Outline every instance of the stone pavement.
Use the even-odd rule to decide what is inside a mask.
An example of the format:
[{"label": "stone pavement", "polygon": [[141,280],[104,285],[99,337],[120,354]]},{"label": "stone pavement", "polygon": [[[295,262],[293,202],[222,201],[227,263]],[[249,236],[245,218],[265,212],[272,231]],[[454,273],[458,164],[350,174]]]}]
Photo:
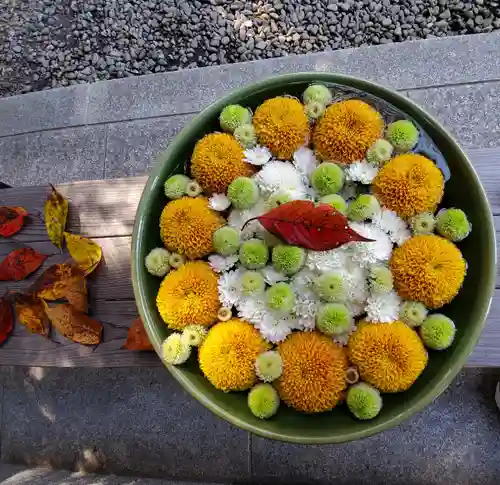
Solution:
[{"label": "stone pavement", "polygon": [[[371,438],[345,445],[315,447],[283,444],[253,437],[214,416],[183,391],[164,369],[78,369],[0,368],[0,456],[2,461],[78,469],[88,456],[98,456],[99,471],[184,480],[266,483],[319,483],[387,485],[497,484],[500,473],[500,417],[493,402],[494,384],[500,377],[499,369],[467,369],[434,404],[401,426]],[[313,70],[335,71],[358,76],[396,88],[433,113],[453,132],[469,154],[497,152],[500,147],[500,32],[482,35],[404,43],[192,70],[48,91],[0,100],[0,180],[17,186],[97,178],[107,178],[147,173],[155,156],[195,113],[232,88],[279,73]]]}]

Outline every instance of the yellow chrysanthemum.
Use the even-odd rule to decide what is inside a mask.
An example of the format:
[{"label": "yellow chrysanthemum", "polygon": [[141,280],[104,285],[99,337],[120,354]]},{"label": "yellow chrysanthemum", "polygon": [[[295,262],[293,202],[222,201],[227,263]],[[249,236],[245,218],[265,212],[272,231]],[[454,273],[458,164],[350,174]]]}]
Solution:
[{"label": "yellow chrysanthemum", "polygon": [[420,235],[411,238],[393,252],[390,263],[390,267],[393,277],[395,287],[400,296],[407,300],[419,301],[429,308],[436,309],[448,303],[456,296],[464,281],[466,270],[466,263],[459,249],[451,242],[436,235]]},{"label": "yellow chrysanthemum", "polygon": [[213,386],[225,392],[234,391],[243,391],[254,385],[257,380],[255,365],[256,358],[263,352],[269,350],[270,346],[262,337],[254,326],[244,321],[237,319],[233,319],[228,321],[219,323],[211,328],[199,351],[199,359],[200,369]]},{"label": "yellow chrysanthemum", "polygon": [[382,136],[384,124],[382,117],[375,109],[361,100],[351,99],[330,105],[316,125],[313,137],[314,146],[321,159],[348,164],[363,158],[374,142]]},{"label": "yellow chrysanthemum", "polygon": [[268,147],[274,155],[279,159],[288,160],[299,147],[305,144],[309,137],[309,126],[308,119],[304,111],[304,106],[296,99],[285,97],[276,97],[267,100],[258,107],[253,118],[253,123],[260,143]]},{"label": "yellow chrysanthemum", "polygon": [[171,201],[166,205],[162,212],[160,219],[160,233],[164,246],[170,251],[184,255],[191,259],[201,258],[213,252],[212,236],[217,229],[224,225],[224,220],[214,211],[209,208],[207,199],[203,197],[183,197],[183,198]]},{"label": "yellow chrysanthemum", "polygon": [[243,149],[233,136],[225,133],[213,133],[205,136],[197,143],[193,151],[190,168],[192,176],[208,194],[217,193],[226,193],[228,186],[237,178],[243,176],[249,176],[253,174],[252,166],[244,161],[244,156]]},{"label": "yellow chrysanthemum", "polygon": [[348,368],[348,361],[345,351],[326,336],[317,332],[295,332],[277,347],[283,361],[283,372],[277,383],[277,389],[281,399],[288,405],[300,411],[312,413],[322,412],[335,408],[342,396],[342,392],[346,387],[345,375]]},{"label": "yellow chrysanthemum", "polygon": [[427,212],[434,213],[443,196],[444,186],[444,178],[442,173],[435,163],[421,155],[410,153],[397,156],[387,163],[379,172],[373,182],[372,188],[378,198],[387,208],[396,212],[402,217],[406,218],[421,213]]},{"label": "yellow chrysanthemum", "polygon": [[198,324],[199,325],[208,326],[215,322],[220,305],[218,291],[218,278],[207,262],[200,261],[186,262],[180,268],[169,272],[162,282],[157,295],[157,308],[163,320],[171,329],[182,330],[188,325]]},{"label": "yellow chrysanthemum", "polygon": [[415,331],[402,322],[397,321],[390,323],[362,323],[350,338],[348,344],[349,357],[352,363],[357,366],[361,378],[366,382],[374,386],[383,392],[399,392],[407,390],[415,381],[424,369],[428,360],[428,355],[419,337]]}]

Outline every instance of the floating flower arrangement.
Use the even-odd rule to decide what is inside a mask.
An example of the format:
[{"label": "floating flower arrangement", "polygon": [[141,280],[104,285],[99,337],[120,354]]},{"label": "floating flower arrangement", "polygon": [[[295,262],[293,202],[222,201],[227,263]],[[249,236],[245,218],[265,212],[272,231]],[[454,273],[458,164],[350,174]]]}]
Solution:
[{"label": "floating flower arrangement", "polygon": [[242,105],[225,106],[219,117],[221,132],[210,133],[196,142],[189,165],[190,175],[174,174],[165,183],[166,203],[158,225],[164,247],[153,249],[144,262],[150,274],[163,278],[156,299],[159,315],[172,332],[161,346],[164,362],[180,366],[192,355],[198,358],[200,370],[212,385],[223,392],[248,392],[248,405],[253,415],[266,420],[276,413],[281,403],[304,413],[321,413],[344,403],[358,420],[373,419],[381,411],[384,393],[405,392],[416,382],[428,363],[428,351],[442,351],[454,344],[455,323],[438,311],[458,294],[466,274],[466,262],[456,244],[468,236],[472,226],[461,209],[440,207],[445,189],[445,178],[435,162],[416,149],[421,134],[411,120],[401,119],[386,123],[381,113],[363,99],[334,100],[329,87],[311,84],[303,94],[302,101],[286,95],[265,100],[253,113]]}]

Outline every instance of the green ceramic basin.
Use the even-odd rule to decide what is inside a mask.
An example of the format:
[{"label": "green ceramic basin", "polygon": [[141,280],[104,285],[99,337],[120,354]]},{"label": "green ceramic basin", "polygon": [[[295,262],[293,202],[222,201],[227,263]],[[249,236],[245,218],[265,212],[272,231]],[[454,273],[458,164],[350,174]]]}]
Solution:
[{"label": "green ceramic basin", "polygon": [[451,172],[451,177],[446,184],[444,206],[455,206],[464,209],[472,222],[473,232],[460,246],[468,264],[468,273],[463,287],[456,299],[442,311],[455,321],[458,329],[454,345],[446,352],[432,352],[427,368],[408,392],[384,396],[384,407],[379,416],[372,421],[362,422],[355,420],[343,406],[319,415],[301,414],[283,405],[272,420],[259,420],[250,413],[246,405],[247,393],[224,393],[217,390],[202,376],[194,356],[186,365],[166,367],[186,390],[217,415],[239,427],[264,437],[291,442],[311,444],[339,443],[369,436],[397,425],[423,408],[441,394],[466,362],[482,331],[489,307],[496,277],[496,245],[492,216],[486,196],[478,177],[467,157],[447,131],[423,110],[406,98],[387,88],[355,78],[329,73],[299,73],[274,77],[236,90],[204,110],[183,129],[159,157],[146,185],[137,211],[132,243],[132,278],[137,305],[154,348],[159,354],[161,342],[169,334],[156,309],[155,298],[161,280],[148,274],[143,264],[144,258],[151,249],[161,245],[158,226],[159,217],[166,200],[163,193],[163,183],[173,173],[182,172],[196,142],[205,134],[219,129],[217,119],[222,108],[228,104],[238,103],[255,108],[267,98],[284,94],[299,95],[311,82],[334,83],[358,89],[387,101],[414,119],[432,139],[443,155]]}]

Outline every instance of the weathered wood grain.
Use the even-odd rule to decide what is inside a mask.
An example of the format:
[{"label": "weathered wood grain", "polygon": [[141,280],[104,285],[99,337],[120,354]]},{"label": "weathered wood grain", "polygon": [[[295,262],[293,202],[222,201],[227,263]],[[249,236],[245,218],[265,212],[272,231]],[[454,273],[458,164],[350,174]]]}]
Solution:
[{"label": "weathered wood grain", "polygon": [[[57,186],[57,190],[70,201],[70,206],[67,227],[69,232],[91,237],[129,236],[132,234],[136,211],[147,177],[131,177],[118,179],[79,182]],[[24,228],[16,235],[16,239],[22,242],[49,241],[43,220],[44,203],[50,191],[50,186],[46,186],[6,189],[0,191],[0,205],[15,206],[24,206],[31,215]],[[0,238],[0,244],[5,243],[6,239]]]}]

